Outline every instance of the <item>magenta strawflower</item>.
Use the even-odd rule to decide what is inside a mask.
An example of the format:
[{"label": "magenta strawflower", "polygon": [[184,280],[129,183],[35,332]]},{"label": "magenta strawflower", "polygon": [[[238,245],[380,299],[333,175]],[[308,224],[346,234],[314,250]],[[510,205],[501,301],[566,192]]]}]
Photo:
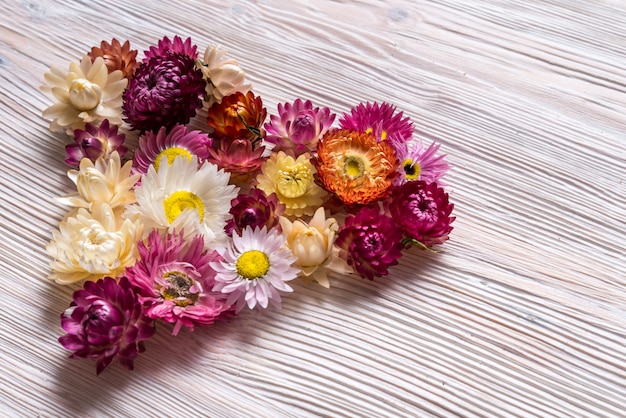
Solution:
[{"label": "magenta strawflower", "polygon": [[175,324],[172,332],[175,336],[183,325],[193,331],[194,325],[208,325],[231,309],[230,305],[226,304],[223,295],[212,291],[215,274],[208,262],[219,260],[219,256],[215,252],[204,250],[204,238],[200,234],[187,241],[183,239],[183,234],[168,234],[163,238],[156,229],[148,236],[147,243],[139,242],[138,246],[140,258],[135,265],[127,269],[128,280],[139,289],[139,301],[143,304],[145,313],[151,318],[158,319]]},{"label": "magenta strawflower", "polygon": [[142,62],[146,63],[155,57],[161,57],[165,56],[169,53],[181,54],[187,56],[195,61],[198,57],[197,46],[192,44],[191,38],[188,37],[183,43],[182,38],[175,35],[172,42],[166,35],[162,40],[159,40],[157,46],[151,46],[148,51],[144,51],[144,57]]},{"label": "magenta strawflower", "polygon": [[442,243],[448,239],[448,235],[454,228],[450,225],[456,217],[450,216],[454,206],[449,201],[448,194],[436,182],[428,183],[421,181],[410,181],[392,190],[391,199],[388,204],[390,213],[398,225],[403,231],[407,239],[426,247]]},{"label": "magenta strawflower", "polygon": [[161,127],[169,129],[178,124],[186,125],[203,104],[203,98],[206,84],[200,70],[195,67],[195,60],[184,54],[167,52],[163,55],[152,57],[149,61],[143,62],[136,71],[123,95],[123,110],[126,121],[136,130],[157,132]]},{"label": "magenta strawflower", "polygon": [[391,143],[394,147],[400,164],[397,170],[399,174],[394,180],[394,185],[400,185],[409,181],[420,180],[430,183],[440,180],[446,173],[450,167],[445,159],[446,154],[437,155],[440,145],[433,141],[428,147],[424,147],[421,139],[412,139],[407,142],[403,142],[392,140]]},{"label": "magenta strawflower", "polygon": [[108,120],[104,118],[99,127],[90,123],[86,123],[85,129],[78,129],[74,130],[74,143],[66,145],[66,150],[68,157],[64,160],[69,164],[75,166],[79,165],[82,158],[88,158],[94,162],[101,157],[107,158],[116,150],[122,159],[127,151],[127,147],[124,146],[125,136],[123,133],[118,133],[118,126],[114,125],[110,125]]},{"label": "magenta strawflower", "polygon": [[410,139],[414,130],[413,125],[409,117],[403,118],[403,112],[396,113],[396,107],[388,103],[384,102],[380,104],[376,102],[372,103],[368,102],[364,104],[362,103],[351,109],[349,113],[344,113],[339,121],[341,129],[346,129],[355,130],[361,132],[373,133],[378,141],[393,139],[397,141],[404,142]]},{"label": "magenta strawflower", "polygon": [[231,174],[231,181],[238,184],[247,182],[256,175],[263,163],[268,158],[264,156],[265,148],[258,140],[255,145],[250,139],[242,138],[232,139],[225,137],[213,140],[212,147],[208,148],[208,152],[207,161],[217,165],[218,167]]},{"label": "magenta strawflower", "polygon": [[368,206],[364,207],[356,214],[351,214],[346,217],[344,224],[340,228],[334,245],[340,249],[339,255],[362,277],[373,281],[375,276],[383,276],[388,274],[388,267],[398,264],[398,259],[404,246],[401,242],[402,233],[392,219],[381,212],[377,205],[372,207]]},{"label": "magenta strawflower", "polygon": [[70,358],[96,358],[96,371],[99,375],[116,357],[123,367],[132,370],[134,360],[139,352],[145,351],[144,342],[154,334],[153,321],[145,316],[134,289],[125,276],[117,280],[109,276],[95,282],[85,281],[84,288],[74,292],[73,301],[61,316],[61,326],[67,333],[59,338],[59,342],[67,349],[74,351]]},{"label": "magenta strawflower", "polygon": [[207,158],[208,154],[207,148],[211,145],[211,140],[208,135],[199,131],[189,131],[187,127],[183,125],[176,125],[168,132],[163,126],[156,134],[152,132],[145,132],[139,139],[139,143],[134,156],[133,165],[133,172],[145,174],[152,163],[157,171],[160,166],[162,157],[166,157],[168,166],[172,163],[177,156],[182,155],[191,160],[192,156],[197,156],[200,163]]},{"label": "magenta strawflower", "polygon": [[326,133],[331,126],[334,120],[336,115],[330,112],[330,109],[326,107],[320,109],[319,107],[313,108],[312,102],[308,100],[304,102],[299,98],[292,103],[278,104],[278,115],[271,115],[269,123],[265,124],[266,135],[265,140],[277,146],[274,150],[277,151],[282,150],[296,157],[306,152],[314,152],[317,147],[317,143],[322,136]]},{"label": "magenta strawflower", "polygon": [[280,203],[275,193],[273,193],[268,196],[260,189],[254,188],[247,194],[239,194],[231,203],[231,208],[230,213],[233,217],[228,220],[225,230],[228,235],[236,234],[240,236],[242,232],[246,227],[257,228],[261,228],[265,227],[269,230],[275,227],[279,227],[279,217],[283,215],[285,211],[285,205]]}]

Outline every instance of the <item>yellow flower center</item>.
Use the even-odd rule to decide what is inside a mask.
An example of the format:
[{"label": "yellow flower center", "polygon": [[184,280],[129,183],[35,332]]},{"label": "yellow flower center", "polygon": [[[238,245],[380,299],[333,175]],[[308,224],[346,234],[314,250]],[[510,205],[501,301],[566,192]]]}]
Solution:
[{"label": "yellow flower center", "polygon": [[358,156],[351,155],[346,157],[344,161],[344,172],[350,179],[354,179],[360,177],[364,174],[365,170],[365,164],[362,157]]},{"label": "yellow flower center", "polygon": [[[384,130],[382,130],[381,135],[381,141],[382,141],[386,140],[387,136],[387,132]],[[369,134],[371,134],[373,132],[373,128],[368,128],[365,132]]]},{"label": "yellow flower center", "polygon": [[413,162],[411,159],[407,159],[402,162],[402,166],[404,170],[405,174],[405,178],[408,180],[415,180],[420,177],[421,169],[420,165],[417,162]]},{"label": "yellow flower center", "polygon": [[80,111],[86,111],[94,109],[100,103],[102,94],[100,86],[85,79],[77,78],[71,82],[69,89],[69,99],[74,108]]},{"label": "yellow flower center", "polygon": [[169,271],[162,276],[168,283],[169,287],[160,289],[162,297],[167,300],[173,300],[176,305],[183,307],[193,304],[199,299],[199,292],[194,293],[190,292],[191,287],[195,284],[194,280],[184,273],[179,271]]},{"label": "yellow flower center", "polygon": [[164,201],[164,208],[167,219],[170,224],[174,222],[175,220],[184,210],[189,209],[196,210],[199,216],[199,221],[203,223],[204,215],[204,205],[201,199],[195,194],[184,190],[177,191],[169,195]]},{"label": "yellow flower center", "polygon": [[168,166],[171,166],[176,157],[181,156],[186,157],[188,161],[191,161],[192,155],[189,151],[181,147],[171,147],[165,149],[158,154],[154,161],[154,169],[158,172],[161,160],[165,156],[167,159]]},{"label": "yellow flower center", "polygon": [[256,250],[252,250],[244,253],[239,257],[236,263],[236,267],[237,273],[246,279],[251,280],[263,277],[268,271],[270,266],[269,259],[264,252]]},{"label": "yellow flower center", "polygon": [[297,198],[303,196],[307,192],[313,181],[313,176],[309,167],[300,163],[283,170],[278,170],[278,179],[276,183],[276,187],[279,193],[288,198]]}]

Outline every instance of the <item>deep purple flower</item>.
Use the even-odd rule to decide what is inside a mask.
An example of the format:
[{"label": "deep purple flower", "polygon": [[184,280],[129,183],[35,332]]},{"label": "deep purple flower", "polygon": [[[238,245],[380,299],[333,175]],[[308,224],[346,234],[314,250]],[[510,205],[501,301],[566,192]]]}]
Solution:
[{"label": "deep purple flower", "polygon": [[74,351],[70,358],[97,358],[96,369],[98,375],[117,357],[121,365],[129,370],[133,370],[133,362],[138,353],[145,350],[143,341],[149,338],[154,334],[153,321],[143,315],[141,306],[134,291],[126,277],[122,277],[117,281],[109,276],[94,282],[90,281],[86,282],[83,289],[75,291],[73,295],[74,300],[69,307],[61,316],[61,326],[67,333],[59,338],[59,342],[66,348]]},{"label": "deep purple flower", "polygon": [[411,138],[414,128],[412,123],[409,117],[403,118],[403,112],[396,112],[396,107],[388,103],[384,102],[380,104],[376,102],[372,103],[362,103],[351,109],[349,113],[345,113],[339,121],[341,129],[348,129],[363,132],[372,133],[379,142],[387,139],[404,142]]},{"label": "deep purple flower", "polygon": [[410,181],[392,190],[389,212],[407,237],[420,243],[427,247],[442,243],[448,239],[448,235],[454,228],[450,225],[456,217],[450,216],[454,205],[449,203],[448,194],[436,182],[428,183],[421,181]]},{"label": "deep purple flower", "polygon": [[162,56],[156,56],[141,64],[135,73],[123,95],[123,109],[126,121],[131,124],[133,129],[156,132],[162,127],[169,129],[177,124],[186,125],[195,114],[197,109],[201,108],[206,84],[200,70],[195,67],[195,60],[184,54],[168,52]]},{"label": "deep purple flower", "polygon": [[361,277],[373,280],[375,276],[383,276],[388,274],[388,267],[398,264],[397,260],[401,255],[403,244],[401,243],[402,233],[392,219],[381,212],[378,206],[365,206],[356,215],[352,214],[347,216],[343,225],[339,230],[335,245],[340,249],[339,256],[345,260]]},{"label": "deep purple flower", "polygon": [[159,40],[157,46],[151,46],[148,51],[144,51],[144,57],[142,61],[146,63],[150,61],[151,58],[158,57],[163,57],[170,53],[180,54],[185,55],[194,60],[197,59],[197,46],[192,44],[191,38],[188,37],[183,43],[182,38],[175,35],[172,42],[166,35],[162,40]]},{"label": "deep purple flower", "polygon": [[285,210],[285,205],[281,204],[274,192],[268,196],[260,189],[254,188],[247,194],[241,194],[232,200],[230,213],[233,217],[227,221],[225,229],[227,234],[232,235],[234,231],[237,235],[241,235],[243,230],[248,226],[253,229],[267,227],[267,231],[278,226],[279,222],[279,217],[282,216]]},{"label": "deep purple flower", "polygon": [[123,146],[126,136],[122,133],[118,133],[118,126],[114,125],[110,125],[108,119],[104,119],[101,123],[99,127],[90,123],[85,124],[85,129],[76,129],[74,132],[74,143],[66,145],[66,151],[69,157],[64,160],[69,164],[75,166],[79,165],[82,158],[88,158],[94,162],[101,157],[107,157],[116,150],[122,159],[127,151],[127,147]]},{"label": "deep purple flower", "polygon": [[266,135],[265,140],[270,143],[278,145],[273,151],[282,150],[296,157],[306,152],[314,152],[317,148],[317,144],[320,139],[328,130],[331,126],[334,120],[336,115],[330,112],[330,109],[326,107],[320,109],[319,107],[313,108],[312,102],[308,100],[304,102],[299,98],[292,103],[278,104],[278,115],[274,115],[270,117],[270,123],[265,124]]}]

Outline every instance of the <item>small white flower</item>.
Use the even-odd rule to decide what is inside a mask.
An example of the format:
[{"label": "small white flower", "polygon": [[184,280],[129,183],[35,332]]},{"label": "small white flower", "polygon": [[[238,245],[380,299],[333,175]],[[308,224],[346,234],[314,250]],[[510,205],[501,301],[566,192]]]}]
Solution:
[{"label": "small white flower", "polygon": [[230,247],[217,250],[224,260],[208,263],[217,272],[213,289],[229,295],[226,304],[236,304],[236,312],[240,311],[247,305],[251,310],[258,304],[265,309],[270,303],[279,309],[281,300],[278,291],[289,292],[294,290],[284,282],[294,279],[299,271],[290,265],[296,260],[289,250],[284,247],[284,237],[279,233],[273,230],[246,227],[240,236],[234,233]]},{"label": "small white flower", "polygon": [[205,52],[203,60],[199,60],[197,66],[202,72],[207,83],[206,91],[209,108],[213,103],[220,103],[224,97],[237,92],[245,94],[252,89],[252,85],[245,80],[245,73],[239,66],[236,60],[232,59],[227,59],[223,56],[228,52],[215,45],[210,45]]}]

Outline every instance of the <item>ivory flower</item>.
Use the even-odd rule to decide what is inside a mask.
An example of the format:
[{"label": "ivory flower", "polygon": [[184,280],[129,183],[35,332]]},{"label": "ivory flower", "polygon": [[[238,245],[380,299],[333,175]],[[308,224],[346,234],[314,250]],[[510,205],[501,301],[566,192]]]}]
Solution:
[{"label": "ivory flower", "polygon": [[50,72],[43,74],[48,85],[42,86],[41,90],[59,101],[43,111],[42,117],[51,120],[50,130],[55,131],[61,131],[65,129],[67,133],[71,135],[74,129],[84,129],[86,123],[99,124],[103,119],[108,119],[111,124],[118,125],[122,124],[122,94],[128,82],[121,71],[117,70],[109,74],[103,57],[96,57],[93,62],[87,54],[80,63],[72,62],[67,73],[55,67],[50,67]]},{"label": "ivory flower", "polygon": [[197,60],[197,67],[202,71],[204,78],[207,82],[206,89],[206,98],[209,107],[216,103],[220,103],[224,97],[232,94],[238,92],[245,94],[252,89],[252,85],[245,80],[245,73],[239,66],[235,59],[227,59],[224,57],[227,51],[215,45],[211,45],[205,50],[203,60]]},{"label": "ivory flower", "polygon": [[337,257],[339,249],[333,246],[339,226],[334,218],[325,218],[324,207],[319,207],[308,224],[300,220],[291,221],[284,217],[279,219],[282,230],[286,240],[286,245],[297,259],[293,265],[299,267],[305,283],[309,283],[313,280],[317,281],[320,285],[326,288],[330,287],[326,271],[330,269],[341,273],[346,273],[351,271],[348,265]]},{"label": "ivory flower", "polygon": [[257,176],[258,187],[268,195],[275,193],[281,203],[286,206],[285,215],[292,216],[313,215],[314,211],[322,205],[327,196],[326,192],[313,181],[316,170],[310,161],[310,154],[306,153],[295,159],[281,151],[273,154],[262,166],[262,173]]},{"label": "ivory flower", "polygon": [[83,280],[97,280],[106,276],[116,277],[124,273],[126,267],[134,264],[137,254],[136,242],[140,239],[142,231],[142,224],[116,216],[110,206],[106,204],[99,203],[92,206],[92,213],[81,207],[74,216],[69,216],[60,223],[59,229],[52,231],[53,239],[46,247],[47,252],[54,259],[51,263],[52,272],[48,278],[62,284],[69,284]]},{"label": "ivory flower", "polygon": [[119,155],[116,150],[107,161],[102,156],[94,162],[87,158],[81,160],[79,170],[68,170],[68,177],[77,185],[78,195],[64,197],[59,199],[63,203],[73,206],[90,209],[94,203],[106,203],[113,209],[136,202],[135,194],[132,188],[140,177],[140,174],[131,175],[132,161],[127,161],[122,167]]}]

